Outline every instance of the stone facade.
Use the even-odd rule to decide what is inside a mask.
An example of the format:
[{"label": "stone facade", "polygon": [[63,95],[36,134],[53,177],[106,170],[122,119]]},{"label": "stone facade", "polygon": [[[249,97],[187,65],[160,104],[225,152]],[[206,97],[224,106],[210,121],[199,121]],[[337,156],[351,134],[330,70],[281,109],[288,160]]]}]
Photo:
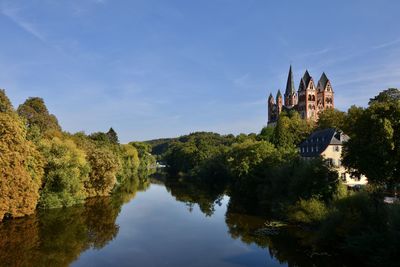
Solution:
[{"label": "stone facade", "polygon": [[334,108],[334,92],[330,81],[324,72],[316,85],[314,81],[307,70],[301,79],[297,92],[295,90],[292,67],[290,66],[286,87],[285,93],[283,97],[279,89],[275,100],[271,93],[268,99],[268,124],[275,123],[279,117],[279,114],[283,111],[296,110],[303,119],[316,121],[318,118],[318,113],[323,110],[330,108]]}]

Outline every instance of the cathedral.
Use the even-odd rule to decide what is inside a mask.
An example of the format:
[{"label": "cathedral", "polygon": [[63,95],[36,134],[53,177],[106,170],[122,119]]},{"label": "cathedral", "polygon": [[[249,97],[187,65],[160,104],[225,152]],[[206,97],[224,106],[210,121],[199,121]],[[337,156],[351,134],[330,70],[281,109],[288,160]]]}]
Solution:
[{"label": "cathedral", "polygon": [[303,119],[315,121],[318,119],[318,114],[319,112],[329,108],[334,108],[334,93],[330,81],[323,72],[316,86],[307,69],[300,81],[297,93],[295,89],[292,68],[290,65],[285,93],[283,97],[279,89],[275,100],[271,93],[268,99],[268,125],[276,123],[280,113],[284,111],[296,110]]}]

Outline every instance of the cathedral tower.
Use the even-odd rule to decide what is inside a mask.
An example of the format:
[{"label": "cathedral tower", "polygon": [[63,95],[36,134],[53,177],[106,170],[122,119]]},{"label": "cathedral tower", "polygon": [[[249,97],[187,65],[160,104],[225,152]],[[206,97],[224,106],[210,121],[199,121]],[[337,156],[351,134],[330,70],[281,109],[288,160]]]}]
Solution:
[{"label": "cathedral tower", "polygon": [[300,82],[298,93],[299,100],[298,103],[298,110],[302,118],[304,119],[317,120],[317,104],[316,106],[317,100],[317,91],[315,87],[313,79],[310,75],[307,69]]},{"label": "cathedral tower", "polygon": [[275,116],[276,110],[276,106],[274,102],[274,99],[271,92],[268,98],[268,123],[272,122],[276,120],[276,114]]},{"label": "cathedral tower", "polygon": [[276,103],[278,116],[282,111],[283,105],[283,100],[282,95],[280,90],[278,90],[276,98]]},{"label": "cathedral tower", "polygon": [[294,84],[294,82],[292,70],[292,66],[290,65],[287,81],[286,88],[285,92],[284,97],[285,106],[289,108],[294,106],[297,105],[297,96]]},{"label": "cathedral tower", "polygon": [[318,111],[321,111],[330,108],[334,108],[334,94],[330,81],[327,77],[325,73],[324,72],[318,82],[317,88],[318,92],[317,104],[318,106]]}]

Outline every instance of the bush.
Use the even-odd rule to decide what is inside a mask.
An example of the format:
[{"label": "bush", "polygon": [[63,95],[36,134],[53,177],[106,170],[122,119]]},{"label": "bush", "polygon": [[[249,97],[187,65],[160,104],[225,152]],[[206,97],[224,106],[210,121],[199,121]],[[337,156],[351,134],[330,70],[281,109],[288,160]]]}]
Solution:
[{"label": "bush", "polygon": [[325,203],[317,198],[313,197],[313,198],[307,200],[301,199],[294,205],[290,206],[288,209],[288,218],[291,222],[295,223],[315,225],[326,219],[328,213],[328,209]]}]

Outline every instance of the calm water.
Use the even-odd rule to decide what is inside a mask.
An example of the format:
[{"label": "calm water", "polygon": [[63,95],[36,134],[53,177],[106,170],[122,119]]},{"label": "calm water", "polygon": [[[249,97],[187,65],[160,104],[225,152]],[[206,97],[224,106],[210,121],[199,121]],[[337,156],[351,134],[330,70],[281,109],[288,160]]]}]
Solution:
[{"label": "calm water", "polygon": [[117,197],[92,199],[82,206],[43,212],[26,218],[8,221],[0,225],[0,266],[7,266],[215,266],[310,266],[314,264],[325,266],[332,264],[331,259],[310,259],[306,252],[299,249],[294,239],[285,236],[263,237],[255,235],[254,231],[263,226],[264,219],[227,212],[228,197],[224,197],[209,201],[208,197],[196,192],[187,194],[183,190],[169,187],[162,184],[151,184],[141,185],[135,184]]}]

